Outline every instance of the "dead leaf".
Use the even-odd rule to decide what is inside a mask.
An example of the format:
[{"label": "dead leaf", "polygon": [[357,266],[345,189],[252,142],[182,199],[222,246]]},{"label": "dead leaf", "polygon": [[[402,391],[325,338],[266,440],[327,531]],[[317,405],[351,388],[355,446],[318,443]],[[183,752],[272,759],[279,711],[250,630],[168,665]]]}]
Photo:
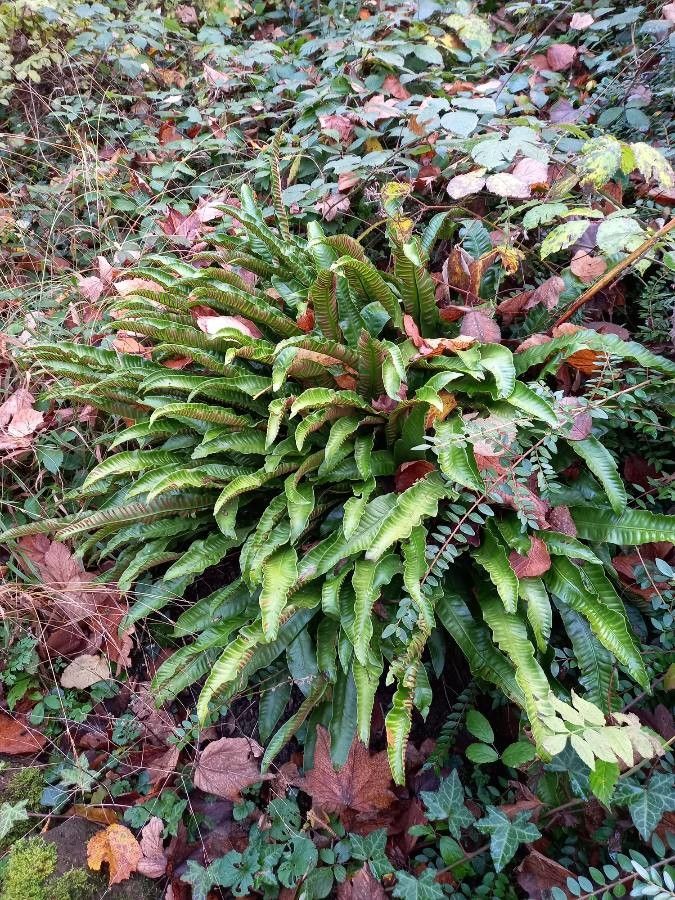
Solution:
[{"label": "dead leaf", "polygon": [[0,712],[0,753],[10,755],[18,755],[38,752],[45,746],[47,739],[40,732],[30,727],[17,716],[11,716]]},{"label": "dead leaf", "polygon": [[531,543],[530,548],[524,556],[513,550],[509,555],[509,563],[512,569],[518,578],[531,577],[537,577],[549,570],[551,563],[550,555],[546,545],[543,540],[535,536],[531,536]]},{"label": "dead leaf", "polygon": [[101,806],[78,804],[74,804],[71,811],[73,815],[98,824],[107,825],[118,823],[118,814],[110,806]]},{"label": "dead leaf", "polygon": [[35,397],[26,388],[19,388],[4,401],[0,408],[0,450],[10,450],[27,447],[30,443],[29,437],[43,425],[44,415],[33,408]]},{"label": "dead leaf", "polygon": [[150,878],[160,878],[165,874],[168,862],[163,847],[162,835],[164,826],[161,818],[155,816],[151,818],[141,831],[140,846],[142,857],[138,864],[137,872]]},{"label": "dead leaf", "polygon": [[406,334],[412,341],[415,346],[419,351],[419,356],[422,357],[442,355],[445,351],[454,352],[467,349],[475,344],[475,339],[465,336],[454,338],[422,338],[418,328],[411,316],[404,314],[403,319],[404,329]]},{"label": "dead leaf", "polygon": [[533,308],[539,305],[543,305],[549,311],[555,309],[558,304],[560,296],[565,287],[564,280],[558,276],[553,276],[543,282],[532,292],[531,296],[526,305],[527,310]]},{"label": "dead leaf", "polygon": [[383,94],[375,95],[365,103],[361,109],[364,118],[367,122],[372,123],[382,119],[397,118],[402,115],[401,111],[397,109],[397,102],[396,98],[385,99]]},{"label": "dead leaf", "polygon": [[535,184],[546,184],[548,181],[548,164],[526,157],[518,161],[513,169],[511,174],[519,180],[530,187]]},{"label": "dead leaf", "polygon": [[524,199],[529,197],[531,192],[529,185],[514,175],[506,172],[502,172],[489,176],[486,180],[486,186],[489,191],[501,197],[508,198]]},{"label": "dead leaf", "polygon": [[564,43],[550,45],[546,53],[546,58],[549,68],[553,71],[563,71],[571,67],[575,60],[578,52],[576,48]]},{"label": "dead leaf", "polygon": [[365,745],[355,738],[351,746],[345,765],[338,772],[334,769],[330,754],[330,738],[327,730],[319,725],[313,768],[298,785],[311,796],[315,804],[327,813],[337,813],[345,825],[353,822],[354,817],[372,816],[389,807],[396,798],[391,791],[392,779],[386,752],[382,752],[371,755]]},{"label": "dead leaf", "polygon": [[196,322],[200,330],[209,335],[215,335],[220,331],[226,328],[236,330],[249,337],[256,338],[262,338],[262,332],[249,320],[239,316],[197,316]]},{"label": "dead leaf", "polygon": [[111,677],[110,667],[107,660],[100,656],[88,654],[82,654],[75,659],[63,670],[60,680],[62,687],[83,690],[99,682]]},{"label": "dead leaf", "polygon": [[436,469],[432,463],[424,460],[415,460],[402,463],[397,469],[394,476],[395,489],[397,493],[401,493],[418,481],[424,478],[428,474]]},{"label": "dead leaf", "polygon": [[114,287],[120,296],[126,297],[127,295],[132,294],[139,290],[146,290],[154,292],[162,292],[163,287],[155,282],[146,279],[138,278],[120,279],[114,283]]},{"label": "dead leaf", "polygon": [[589,375],[596,373],[601,367],[606,357],[605,354],[598,353],[589,349],[583,349],[572,354],[565,360],[571,367],[576,369],[584,374]]},{"label": "dead leaf", "polygon": [[181,4],[177,5],[175,10],[178,20],[185,25],[198,24],[198,17],[195,8],[188,5]]},{"label": "dead leaf", "polygon": [[91,837],[87,845],[87,861],[90,869],[100,871],[104,862],[109,865],[109,885],[116,884],[128,879],[137,870],[143,855],[140,845],[130,830],[123,825],[113,824]]},{"label": "dead leaf", "polygon": [[315,210],[321,214],[325,221],[330,222],[340,215],[349,211],[351,203],[348,196],[338,193],[332,193],[315,204]]},{"label": "dead leaf", "polygon": [[370,870],[370,866],[366,864],[356,873],[337,886],[337,896],[338,900],[387,900],[387,894],[379,881],[375,878]]},{"label": "dead leaf", "polygon": [[319,116],[319,123],[322,131],[329,131],[337,133],[339,142],[346,145],[351,144],[353,137],[353,130],[354,126],[352,121],[348,116],[337,114]]},{"label": "dead leaf", "polygon": [[244,738],[222,738],[207,745],[200,754],[197,763],[194,778],[194,785],[204,792],[235,801],[239,801],[241,790],[264,780],[268,780],[273,776],[260,774],[258,758],[263,755],[263,748],[254,741]]},{"label": "dead leaf", "polygon": [[131,699],[129,707],[143,727],[145,739],[158,746],[164,746],[174,733],[176,723],[170,713],[166,710],[157,708],[154,697],[148,684],[144,683],[137,686],[135,695]]},{"label": "dead leaf", "polygon": [[584,12],[582,13],[574,13],[570,22],[570,28],[576,30],[584,30],[590,27],[595,21],[593,16],[589,13]]},{"label": "dead leaf", "polygon": [[399,100],[404,100],[409,99],[411,95],[407,90],[394,75],[391,74],[386,76],[382,85],[382,89],[385,93],[389,94]]},{"label": "dead leaf", "polygon": [[105,286],[103,281],[97,276],[86,276],[88,277],[77,276],[78,288],[85,299],[95,302],[100,298]]},{"label": "dead leaf", "polygon": [[580,250],[575,253],[570,265],[570,269],[574,275],[584,282],[591,282],[602,275],[606,270],[607,266],[605,260],[601,257],[593,256],[588,251]]},{"label": "dead leaf", "polygon": [[530,900],[538,900],[549,893],[555,887],[564,892],[567,897],[572,896],[567,889],[567,879],[573,877],[573,873],[563,866],[534,849],[530,849],[522,862],[516,870],[518,883],[525,892]]},{"label": "dead leaf", "polygon": [[472,194],[480,192],[485,185],[484,168],[476,171],[455,176],[448,183],[446,190],[450,197],[454,199],[461,199]]},{"label": "dead leaf", "polygon": [[477,310],[472,310],[464,315],[460,327],[460,334],[466,336],[475,338],[484,343],[499,343],[501,340],[501,332],[499,326],[494,319],[482,312]]}]

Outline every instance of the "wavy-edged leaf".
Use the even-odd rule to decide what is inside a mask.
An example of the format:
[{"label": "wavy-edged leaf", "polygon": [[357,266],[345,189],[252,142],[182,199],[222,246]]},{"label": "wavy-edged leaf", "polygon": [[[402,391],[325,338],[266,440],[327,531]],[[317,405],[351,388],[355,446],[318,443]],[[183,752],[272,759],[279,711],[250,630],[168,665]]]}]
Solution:
[{"label": "wavy-edged leaf", "polygon": [[379,302],[388,314],[394,326],[398,328],[402,328],[402,315],[398,299],[375,266],[365,259],[361,260],[348,256],[343,256],[332,265],[334,269],[346,277],[353,295],[357,298],[358,305],[362,307],[375,301]]},{"label": "wavy-edged leaf", "polygon": [[480,347],[480,357],[482,366],[493,375],[496,385],[496,399],[509,399],[516,386],[516,373],[513,355],[509,349],[499,344],[487,344]]},{"label": "wavy-edged leaf", "polygon": [[662,541],[675,543],[675,516],[654,513],[644,510],[627,509],[620,515],[609,509],[591,506],[576,506],[570,510],[580,538],[600,543],[611,543],[630,546]]},{"label": "wavy-edged leaf", "polygon": [[309,296],[314,312],[315,320],[324,337],[336,341],[342,341],[342,333],[340,328],[337,295],[337,279],[334,272],[325,269],[320,271],[309,292]]},{"label": "wavy-edged leaf", "polygon": [[174,626],[173,633],[175,637],[181,637],[196,636],[214,622],[222,620],[227,620],[244,612],[252,603],[251,593],[240,577],[230,584],[202,598],[187,609],[178,617]]},{"label": "wavy-edged leaf", "polygon": [[357,730],[360,740],[367,745],[370,739],[372,714],[376,694],[383,668],[381,658],[378,666],[373,666],[372,656],[365,667],[355,658],[352,663],[352,670],[356,688],[356,706]]},{"label": "wavy-edged leaf", "polygon": [[484,533],[483,540],[480,547],[475,549],[472,554],[475,559],[487,572],[498,593],[507,612],[515,613],[517,608],[519,587],[519,581],[510,565],[506,550],[489,527]]},{"label": "wavy-edged leaf", "polygon": [[591,472],[597,477],[604,489],[613,510],[616,514],[622,514],[626,508],[627,496],[625,488],[613,456],[602,443],[592,435],[582,440],[567,442],[586,463]]},{"label": "wavy-edged leaf", "polygon": [[255,427],[256,423],[248,417],[237,414],[234,410],[201,403],[187,403],[177,402],[162,405],[153,412],[150,419],[152,425],[161,418],[196,419],[214,424],[235,427],[242,429]]},{"label": "wavy-edged leaf", "polygon": [[331,716],[329,726],[331,758],[334,767],[341,768],[346,762],[357,728],[357,695],[355,682],[352,670],[346,673],[340,670],[332,691]]},{"label": "wavy-edged leaf", "polygon": [[549,595],[541,579],[534,577],[520,578],[518,583],[519,595],[525,600],[527,617],[536,639],[538,649],[543,653],[547,652],[552,626],[552,610]]},{"label": "wavy-edged leaf", "polygon": [[394,554],[390,554],[375,562],[368,559],[358,559],[355,564],[352,581],[355,596],[354,609],[354,618],[350,636],[353,644],[356,657],[363,666],[367,665],[369,657],[369,649],[373,634],[372,609],[380,594],[382,586],[390,583],[392,579],[401,569],[400,559]]},{"label": "wavy-edged leaf", "polygon": [[405,759],[408,740],[412,724],[412,687],[400,682],[395,692],[390,709],[385,718],[385,722],[387,738],[387,753],[394,783],[401,785],[405,783]]},{"label": "wavy-edged leaf", "polygon": [[306,483],[298,484],[295,476],[291,475],[284,481],[284,487],[290,524],[290,540],[295,542],[305,529],[315,506],[314,490],[311,484]]},{"label": "wavy-edged leaf", "polygon": [[420,618],[419,625],[423,632],[430,633],[434,626],[434,616],[433,605],[421,586],[427,567],[426,552],[426,545],[427,529],[420,525],[412,529],[409,540],[402,543],[402,548],[404,562],[403,569],[403,577],[405,586],[419,613]]},{"label": "wavy-edged leaf", "polygon": [[156,450],[143,451],[138,450],[119,453],[109,457],[93,469],[86,478],[82,486],[82,490],[86,490],[100,480],[122,474],[129,474],[149,468],[172,465],[181,467],[186,461],[185,455],[179,452]]},{"label": "wavy-edged leaf", "polygon": [[585,618],[558,599],[557,607],[572,645],[575,659],[581,673],[579,680],[587,692],[586,698],[606,713],[610,712],[610,699],[616,692],[616,688],[612,655],[595,637]]},{"label": "wavy-edged leaf", "polygon": [[402,250],[394,254],[395,267],[394,271],[400,287],[401,295],[406,313],[411,316],[418,326],[423,337],[433,337],[437,334],[440,320],[435,295],[435,287],[432,277],[425,266],[416,265]]},{"label": "wavy-edged leaf", "polygon": [[444,475],[451,481],[482,494],[486,488],[475,461],[472,448],[467,446],[464,435],[462,420],[460,416],[455,416],[443,421],[437,421],[434,426],[438,442],[433,449],[437,454],[440,468]]},{"label": "wavy-edged leaf", "polygon": [[208,718],[210,702],[225,686],[235,680],[249,661],[257,645],[264,640],[261,623],[257,621],[248,626],[241,628],[236,639],[229,644],[214,664],[197,701],[197,712],[200,723]]},{"label": "wavy-edged leaf", "polygon": [[267,747],[261,763],[261,772],[266,772],[274,758],[284,746],[298,730],[312,711],[323,699],[329,686],[325,678],[319,675],[315,681],[309,694],[304,700],[296,712],[276,733],[269,743]]},{"label": "wavy-edged leaf", "polygon": [[263,566],[262,585],[259,602],[262,620],[262,630],[266,641],[270,642],[276,639],[278,632],[281,614],[288,601],[290,590],[297,580],[298,570],[298,560],[296,550],[292,547],[288,547],[276,552],[266,560]]},{"label": "wavy-edged leaf", "polygon": [[421,523],[423,519],[437,515],[439,500],[447,495],[447,490],[438,473],[432,473],[418,481],[402,493],[397,495],[394,507],[384,518],[366,554],[366,560],[377,560],[395,543],[409,537],[413,528]]},{"label": "wavy-edged leaf", "polygon": [[206,569],[217,564],[224,558],[228,551],[239,544],[241,539],[227,537],[220,533],[214,533],[205,538],[194,541],[190,546],[169,569],[164,576],[165,580],[199,575]]},{"label": "wavy-edged leaf", "polygon": [[511,405],[524,412],[527,416],[539,419],[554,427],[558,426],[558,420],[552,405],[548,401],[541,397],[521,381],[516,381],[514,389],[508,397],[506,402]]},{"label": "wavy-edged leaf", "polygon": [[355,433],[359,426],[361,418],[357,416],[346,416],[339,419],[333,423],[326,443],[324,459],[319,469],[319,474],[326,474],[332,471],[344,455],[343,450],[346,441]]}]

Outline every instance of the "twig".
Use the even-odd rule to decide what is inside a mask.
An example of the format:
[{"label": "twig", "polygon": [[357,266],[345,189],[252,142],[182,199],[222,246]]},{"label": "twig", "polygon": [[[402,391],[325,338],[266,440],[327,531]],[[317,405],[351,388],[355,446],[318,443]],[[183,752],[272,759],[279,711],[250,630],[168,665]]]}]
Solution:
[{"label": "twig", "polygon": [[567,321],[583,306],[587,303],[600,291],[617,279],[619,275],[650,250],[652,246],[675,227],[675,218],[673,218],[626,257],[617,265],[606,273],[583,293],[556,321],[553,328]]}]

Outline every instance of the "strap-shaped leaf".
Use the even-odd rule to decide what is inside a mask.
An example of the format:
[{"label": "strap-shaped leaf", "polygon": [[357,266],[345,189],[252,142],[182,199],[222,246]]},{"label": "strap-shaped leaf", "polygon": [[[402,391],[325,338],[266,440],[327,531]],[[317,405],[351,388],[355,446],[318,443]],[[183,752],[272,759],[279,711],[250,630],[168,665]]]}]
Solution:
[{"label": "strap-shaped leaf", "polygon": [[505,399],[510,397],[516,387],[516,373],[513,355],[506,347],[498,344],[488,344],[480,347],[480,357],[482,366],[493,375],[496,385],[496,399]]},{"label": "strap-shaped leaf", "polygon": [[199,575],[207,568],[218,564],[232,547],[236,546],[241,542],[237,538],[227,537],[219,533],[212,533],[207,537],[193,542],[188,549],[169,569],[164,576],[164,580],[180,578],[186,576],[194,576]]},{"label": "strap-shaped leaf", "polygon": [[385,723],[387,738],[387,752],[392,775],[395,783],[401,785],[405,783],[405,759],[408,740],[412,724],[412,714],[414,679],[413,686],[401,683],[397,686],[392,702],[392,706],[385,718]]},{"label": "strap-shaped leaf", "polygon": [[197,701],[197,713],[200,722],[204,722],[208,717],[211,700],[227,685],[236,679],[239,674],[250,659],[255,648],[264,638],[261,623],[258,621],[241,629],[236,639],[227,646],[213,666]]},{"label": "strap-shaped leaf", "polygon": [[346,673],[340,670],[335,684],[332,690],[332,701],[331,716],[329,726],[331,758],[334,767],[341,768],[346,763],[357,729],[357,691],[353,674],[351,670]]},{"label": "strap-shaped leaf", "polygon": [[600,543],[608,542],[620,545],[640,545],[659,541],[675,542],[675,516],[651,513],[645,510],[628,509],[620,515],[609,509],[590,506],[577,506],[570,509],[580,538]]},{"label": "strap-shaped leaf", "polygon": [[340,327],[337,294],[337,278],[334,272],[323,268],[319,273],[309,292],[309,296],[314,312],[315,320],[324,337],[336,341],[342,341],[342,333]]},{"label": "strap-shaped leaf", "polygon": [[586,463],[591,471],[601,483],[606,493],[613,511],[617,514],[622,514],[626,508],[627,498],[626,491],[613,456],[605,446],[592,435],[583,440],[567,442]]},{"label": "strap-shaped leaf", "polygon": [[547,530],[539,532],[537,536],[543,540],[551,554],[563,556],[573,560],[577,559],[582,560],[596,564],[601,564],[601,560],[593,552],[588,546],[575,538],[562,533]]},{"label": "strap-shaped leaf", "polygon": [[376,562],[368,559],[357,559],[352,578],[355,597],[354,608],[354,619],[350,636],[353,644],[356,657],[363,666],[368,664],[370,645],[373,635],[372,609],[380,594],[382,586],[389,583],[401,567],[399,558],[393,553]]},{"label": "strap-shaped leaf", "polygon": [[352,668],[356,689],[356,700],[357,730],[360,740],[367,745],[370,739],[372,712],[374,705],[375,697],[383,669],[383,664],[380,657],[378,666],[373,665],[372,654],[367,665],[362,665],[357,659],[353,659]]},{"label": "strap-shaped leaf", "polygon": [[359,335],[357,344],[358,356],[358,392],[367,399],[375,398],[384,392],[383,368],[385,361],[390,357],[383,344],[371,336],[366,330],[362,330]]},{"label": "strap-shaped leaf", "polygon": [[353,407],[367,411],[371,411],[371,407],[355,392],[347,390],[334,391],[326,388],[314,387],[303,391],[291,405],[291,417],[307,409],[330,407]]},{"label": "strap-shaped leaf", "polygon": [[256,423],[248,417],[239,415],[232,410],[224,407],[217,407],[212,405],[199,403],[186,403],[179,402],[165,404],[154,411],[150,419],[151,425],[161,418],[182,418],[195,419],[206,422],[244,429],[245,428],[256,427]]},{"label": "strap-shaped leaf", "polygon": [[109,457],[93,469],[86,478],[82,486],[82,490],[86,490],[100,480],[122,474],[129,474],[151,468],[166,466],[183,466],[187,460],[183,453],[157,450],[152,451],[127,451]]},{"label": "strap-shaped leaf", "polygon": [[534,577],[520,578],[518,584],[519,595],[526,601],[526,609],[527,617],[536,639],[538,649],[544,654],[547,650],[552,627],[552,609],[548,593],[541,579]]},{"label": "strap-shaped leaf", "polygon": [[540,419],[555,428],[558,424],[558,420],[552,405],[524,383],[517,380],[514,389],[507,399],[508,404],[514,406],[525,413],[530,417]]},{"label": "strap-shaped leaf", "polygon": [[559,557],[554,559],[550,570],[546,573],[545,580],[550,591],[556,595],[575,611],[583,615],[588,621],[594,633],[603,645],[616,657],[619,662],[643,688],[647,688],[649,681],[638,646],[630,630],[626,616],[617,610],[614,602],[611,609],[585,586],[578,569],[567,559]]},{"label": "strap-shaped leaf", "polygon": [[448,479],[465,487],[483,494],[486,488],[475,461],[472,448],[467,445],[464,438],[462,420],[458,415],[442,421],[436,421],[435,426],[435,433],[439,443],[435,445],[434,449],[437,455],[441,470]]},{"label": "strap-shaped leaf", "polygon": [[244,611],[251,603],[251,593],[240,577],[230,584],[213,592],[202,598],[184,611],[175,622],[173,633],[175,637],[196,636],[215,621],[228,620]]},{"label": "strap-shaped leaf", "polygon": [[297,554],[294,548],[288,547],[276,552],[268,558],[263,566],[262,585],[259,601],[262,619],[262,629],[266,641],[272,641],[276,639],[278,632],[281,614],[288,601],[291,587],[295,584],[298,575]]},{"label": "strap-shaped leaf", "polygon": [[519,581],[510,565],[504,546],[500,543],[491,529],[486,528],[481,546],[473,551],[473,556],[476,560],[487,572],[499,595],[506,610],[510,613],[515,613],[517,608],[519,587]]},{"label": "strap-shaped leaf", "polygon": [[419,627],[429,635],[434,626],[434,618],[433,605],[430,599],[423,590],[421,583],[424,577],[427,565],[426,554],[426,544],[427,530],[421,525],[412,529],[410,539],[402,544],[403,557],[404,561],[403,572],[404,584],[419,613]]},{"label": "strap-shaped leaf", "polygon": [[585,618],[558,599],[556,604],[572,644],[573,652],[581,673],[580,681],[588,693],[586,698],[606,713],[610,711],[610,699],[616,692],[613,657],[594,635]]},{"label": "strap-shaped leaf", "polygon": [[326,443],[324,459],[319,469],[319,474],[326,474],[332,471],[338,463],[344,457],[342,452],[346,441],[355,433],[359,426],[361,419],[359,416],[347,416],[339,419],[332,424],[328,439]]},{"label": "strap-shaped leaf", "polygon": [[261,762],[261,772],[266,772],[275,756],[299,729],[311,712],[322,700],[329,686],[325,678],[319,675],[315,680],[309,695],[305,698],[295,714],[276,733],[269,743]]},{"label": "strap-shaped leaf", "polygon": [[295,475],[291,475],[284,481],[284,489],[287,501],[288,514],[290,523],[290,541],[296,541],[306,527],[315,505],[314,491],[311,484],[306,483],[298,484]]},{"label": "strap-shaped leaf", "polygon": [[387,313],[395,327],[402,328],[402,315],[399,301],[378,270],[368,260],[360,260],[347,256],[343,256],[333,265],[333,269],[346,277],[353,295],[357,300],[360,307],[366,306],[375,301],[380,303]]},{"label": "strap-shaped leaf", "polygon": [[426,266],[416,265],[402,250],[395,253],[394,257],[395,265],[394,270],[400,289],[405,311],[417,324],[423,337],[433,337],[437,335],[440,321],[435,295],[435,286],[432,278]]},{"label": "strap-shaped leaf", "polygon": [[608,334],[602,335],[590,329],[581,329],[571,334],[566,334],[543,344],[537,345],[515,354],[514,359],[517,373],[521,374],[533,366],[540,365],[553,357],[567,358],[580,350],[589,349],[599,353],[605,353],[620,359],[629,359],[643,366],[668,375],[675,375],[675,364],[665,358],[652,353],[640,344],[630,341],[624,341],[616,335]]},{"label": "strap-shaped leaf", "polygon": [[385,516],[366,554],[367,560],[378,560],[394,543],[409,537],[413,528],[426,518],[436,516],[438,509],[438,501],[447,495],[447,490],[437,472],[433,473],[418,481],[397,496],[394,508]]}]

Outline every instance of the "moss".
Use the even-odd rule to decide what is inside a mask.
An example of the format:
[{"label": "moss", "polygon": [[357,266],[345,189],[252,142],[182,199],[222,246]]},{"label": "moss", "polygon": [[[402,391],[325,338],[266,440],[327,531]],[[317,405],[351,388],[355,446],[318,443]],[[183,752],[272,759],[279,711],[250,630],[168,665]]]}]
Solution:
[{"label": "moss", "polygon": [[38,837],[17,842],[10,852],[4,875],[0,900],[46,900],[45,883],[56,867],[57,857],[56,848]]},{"label": "moss", "polygon": [[40,801],[44,786],[44,780],[40,769],[33,767],[27,767],[21,769],[11,777],[2,793],[2,799],[7,802],[14,803],[24,799],[28,801],[27,807],[31,810],[37,810],[40,806]]},{"label": "moss", "polygon": [[16,842],[10,851],[3,874],[2,887],[0,891],[0,900],[86,900],[92,896],[95,882],[86,869],[81,868],[73,869],[56,878],[51,877],[56,868],[57,852],[55,845],[45,842],[40,836]]}]

